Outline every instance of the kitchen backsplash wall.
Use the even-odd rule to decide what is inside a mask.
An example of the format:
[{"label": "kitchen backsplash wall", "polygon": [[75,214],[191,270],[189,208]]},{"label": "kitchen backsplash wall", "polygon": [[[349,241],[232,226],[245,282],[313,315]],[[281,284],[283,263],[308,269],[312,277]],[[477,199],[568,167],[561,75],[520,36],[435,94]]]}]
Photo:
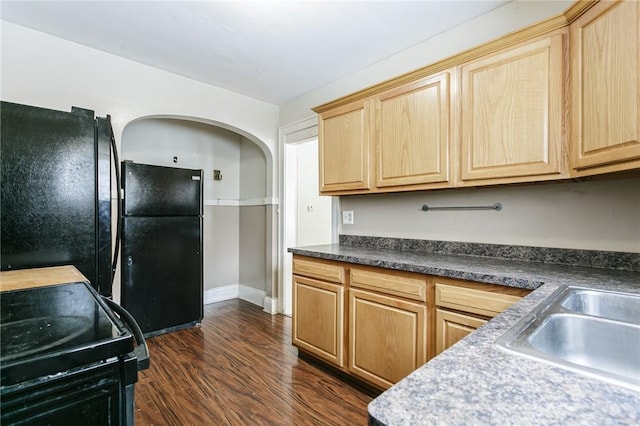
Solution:
[{"label": "kitchen backsplash wall", "polygon": [[[340,234],[355,235],[532,246],[640,253],[640,178],[626,179],[497,187],[340,197],[341,211],[352,210],[354,214],[354,225],[341,225]],[[500,211],[421,211],[422,205],[437,206],[460,206],[491,205],[499,201],[504,208]]]},{"label": "kitchen backsplash wall", "polygon": [[415,239],[346,235],[339,235],[339,245],[358,248],[369,249],[397,250],[409,253],[487,257],[518,261],[586,267],[632,271],[640,271],[640,253],[540,247],[517,245],[503,245],[479,243],[426,240]]}]

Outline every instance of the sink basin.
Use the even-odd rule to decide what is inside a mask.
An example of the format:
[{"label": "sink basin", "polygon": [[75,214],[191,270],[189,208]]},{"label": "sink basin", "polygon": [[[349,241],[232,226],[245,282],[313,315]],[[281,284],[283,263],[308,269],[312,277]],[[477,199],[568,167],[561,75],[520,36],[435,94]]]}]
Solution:
[{"label": "sink basin", "polygon": [[640,324],[640,296],[627,294],[592,290],[577,290],[571,291],[562,303],[562,307],[572,311],[582,313],[588,315],[602,317],[614,320]]},{"label": "sink basin", "polygon": [[[571,314],[552,314],[529,337],[528,342],[532,347],[548,355],[574,364],[596,369],[601,369],[623,377],[640,377],[640,326],[636,326],[584,316]],[[635,358],[628,356],[628,354],[635,354]]]},{"label": "sink basin", "polygon": [[636,390],[640,390],[640,295],[563,286],[558,289],[534,310],[524,317],[496,341],[497,346],[508,351]]}]

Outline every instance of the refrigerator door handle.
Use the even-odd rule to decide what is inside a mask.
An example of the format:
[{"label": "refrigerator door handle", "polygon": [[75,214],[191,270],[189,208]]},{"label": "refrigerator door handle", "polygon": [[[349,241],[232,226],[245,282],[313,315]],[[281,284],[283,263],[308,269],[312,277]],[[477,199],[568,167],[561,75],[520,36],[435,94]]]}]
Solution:
[{"label": "refrigerator door handle", "polygon": [[114,282],[117,267],[117,263],[120,250],[121,236],[122,208],[121,178],[120,173],[120,167],[115,137],[111,123],[111,119],[110,115],[107,115],[107,119],[109,124],[111,152],[113,157],[116,180],[117,210],[115,243],[113,249],[113,256],[111,264],[111,286]]},{"label": "refrigerator door handle", "polygon": [[130,255],[126,257],[127,272],[127,276],[126,283],[122,283],[122,285],[127,285],[130,287],[132,286],[133,280],[132,272],[133,268],[131,267],[133,264],[133,260],[131,255]]}]

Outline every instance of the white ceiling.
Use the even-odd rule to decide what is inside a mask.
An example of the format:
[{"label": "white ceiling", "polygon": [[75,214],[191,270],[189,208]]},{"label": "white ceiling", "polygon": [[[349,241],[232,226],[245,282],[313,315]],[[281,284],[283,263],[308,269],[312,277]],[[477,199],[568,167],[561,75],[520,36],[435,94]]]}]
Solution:
[{"label": "white ceiling", "polygon": [[302,95],[419,43],[437,34],[487,12],[512,0],[370,1],[49,1],[14,1],[2,0],[0,12],[2,19],[155,67],[275,104],[279,104]]}]

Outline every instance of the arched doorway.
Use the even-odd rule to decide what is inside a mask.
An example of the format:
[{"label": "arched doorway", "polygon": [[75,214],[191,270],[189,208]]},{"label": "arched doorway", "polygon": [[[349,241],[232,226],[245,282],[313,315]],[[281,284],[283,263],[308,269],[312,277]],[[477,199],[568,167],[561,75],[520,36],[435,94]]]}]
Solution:
[{"label": "arched doorway", "polygon": [[[180,117],[156,117],[140,118],[127,124],[123,130],[121,142],[121,159],[147,164],[204,170],[203,194],[204,204],[203,236],[204,254],[204,302],[209,303],[239,297],[268,309],[272,303],[272,273],[270,269],[271,236],[276,234],[270,229],[273,204],[271,190],[272,158],[267,148],[252,137],[223,125],[205,120]],[[222,178],[214,180],[214,173]]]}]

